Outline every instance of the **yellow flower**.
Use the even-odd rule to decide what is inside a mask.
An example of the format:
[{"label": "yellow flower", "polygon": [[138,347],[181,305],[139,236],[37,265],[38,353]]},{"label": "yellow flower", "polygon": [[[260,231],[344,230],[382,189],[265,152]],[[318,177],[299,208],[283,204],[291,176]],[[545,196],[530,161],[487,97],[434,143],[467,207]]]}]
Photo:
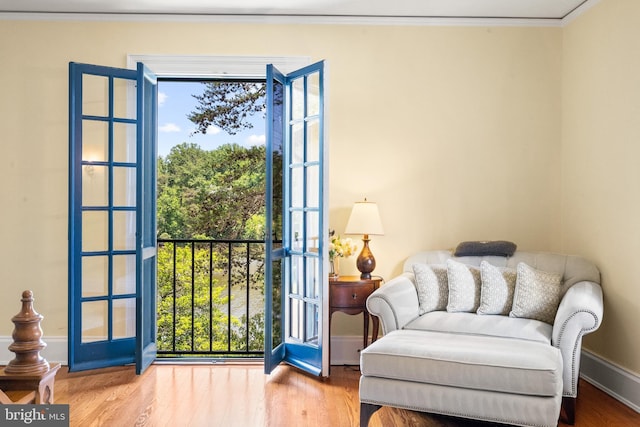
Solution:
[{"label": "yellow flower", "polygon": [[337,236],[332,232],[330,232],[329,254],[330,260],[332,260],[337,257],[348,257],[354,254],[357,250],[357,246],[353,243],[352,239],[348,238],[342,239],[339,235]]}]

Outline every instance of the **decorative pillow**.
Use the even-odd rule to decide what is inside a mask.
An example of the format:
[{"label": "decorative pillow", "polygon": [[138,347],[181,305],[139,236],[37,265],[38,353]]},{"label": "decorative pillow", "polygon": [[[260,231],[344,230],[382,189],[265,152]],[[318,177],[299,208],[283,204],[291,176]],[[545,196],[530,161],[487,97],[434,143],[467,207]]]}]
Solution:
[{"label": "decorative pillow", "polygon": [[447,305],[448,297],[448,289],[447,270],[446,266],[440,265],[435,265],[431,266],[424,264],[414,264],[413,269],[415,277],[415,282],[418,295],[419,305],[419,315],[429,312],[439,310],[445,310]]},{"label": "decorative pillow", "polygon": [[446,308],[448,312],[474,312],[478,309],[480,301],[481,283],[481,274],[478,268],[471,266],[449,259],[447,262],[448,286],[449,290],[448,303]]},{"label": "decorative pillow", "polygon": [[515,269],[507,268],[502,268],[494,266],[486,261],[482,261],[480,265],[481,277],[481,292],[480,303],[477,314],[487,314],[508,315],[511,311],[517,274]]},{"label": "decorative pillow", "polygon": [[553,324],[560,300],[562,280],[562,274],[547,272],[535,269],[522,262],[517,265],[517,278],[512,309],[509,315],[512,317],[520,317],[533,319],[542,321],[549,324]]},{"label": "decorative pillow", "polygon": [[454,255],[458,257],[465,256],[500,256],[509,257],[513,255],[517,247],[515,243],[508,241],[467,241],[459,243],[455,250]]}]

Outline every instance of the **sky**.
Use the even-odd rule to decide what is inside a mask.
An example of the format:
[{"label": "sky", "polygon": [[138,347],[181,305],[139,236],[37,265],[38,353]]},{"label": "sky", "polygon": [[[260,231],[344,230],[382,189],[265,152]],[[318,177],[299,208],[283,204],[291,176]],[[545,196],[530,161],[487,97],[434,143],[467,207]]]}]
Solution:
[{"label": "sky", "polygon": [[244,130],[232,136],[217,127],[210,127],[205,135],[192,133],[196,130],[196,125],[187,119],[187,115],[195,110],[196,100],[192,95],[202,93],[204,84],[197,82],[158,81],[158,155],[164,157],[169,153],[172,147],[185,142],[198,144],[203,150],[211,150],[228,143],[236,143],[243,146],[263,145],[265,141],[265,122],[264,115],[258,113],[250,119],[254,126],[253,128]]}]

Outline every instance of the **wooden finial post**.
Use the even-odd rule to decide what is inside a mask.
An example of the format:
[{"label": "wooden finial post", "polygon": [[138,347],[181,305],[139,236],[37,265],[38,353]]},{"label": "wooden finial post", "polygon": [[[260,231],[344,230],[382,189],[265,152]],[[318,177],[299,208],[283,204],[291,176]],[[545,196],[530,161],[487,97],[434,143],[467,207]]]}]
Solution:
[{"label": "wooden finial post", "polygon": [[48,362],[40,356],[40,351],[46,347],[46,343],[41,339],[42,335],[42,330],[39,323],[44,318],[33,309],[33,294],[31,290],[27,290],[22,293],[22,308],[20,312],[11,319],[15,326],[12,336],[14,341],[8,348],[17,355],[3,370],[8,374],[23,374],[36,375],[44,373],[48,371],[50,367]]}]

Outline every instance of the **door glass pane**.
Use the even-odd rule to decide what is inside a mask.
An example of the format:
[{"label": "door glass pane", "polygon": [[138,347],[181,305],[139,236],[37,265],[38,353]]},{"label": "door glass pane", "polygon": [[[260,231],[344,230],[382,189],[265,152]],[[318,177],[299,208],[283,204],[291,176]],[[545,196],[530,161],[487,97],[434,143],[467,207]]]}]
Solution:
[{"label": "door glass pane", "polygon": [[303,260],[304,260],[303,256],[295,255],[291,257],[291,287],[290,292],[293,294],[300,294],[302,289],[304,277]]},{"label": "door glass pane", "polygon": [[291,164],[301,163],[305,162],[304,161],[304,122],[299,122],[291,126],[291,133],[292,131],[291,140]]},{"label": "door glass pane", "polygon": [[306,290],[306,295],[310,298],[316,299],[320,297],[320,292],[319,259],[315,257],[307,257],[306,260],[307,268],[306,273],[307,271]]},{"label": "door glass pane", "polygon": [[108,248],[108,213],[105,211],[86,211],[82,213],[82,250],[86,252],[99,251],[106,251]]},{"label": "door glass pane", "polygon": [[292,234],[291,249],[294,251],[303,251],[303,211],[294,211],[291,216],[291,230]]},{"label": "door glass pane", "polygon": [[108,172],[109,168],[105,166],[89,165],[84,165],[82,168],[82,202],[83,206],[91,206],[95,207],[99,206],[103,207],[108,206],[109,202],[108,195],[108,185],[109,177]]},{"label": "door glass pane", "polygon": [[82,342],[84,343],[107,340],[108,336],[108,301],[91,301],[89,302],[83,302],[81,310],[82,314]]},{"label": "door glass pane", "polygon": [[113,250],[135,250],[135,245],[136,215],[135,211],[113,211]]},{"label": "door glass pane", "polygon": [[113,339],[135,337],[136,327],[136,298],[128,298],[126,299],[119,299],[113,300]]},{"label": "door glass pane", "polygon": [[136,292],[136,255],[117,255],[113,257],[113,294],[117,295],[128,294],[132,294]]},{"label": "door glass pane", "polygon": [[302,78],[298,78],[298,79],[292,82],[291,89],[291,102],[292,120],[299,120],[304,118],[304,109],[305,105],[304,100],[304,81]]},{"label": "door glass pane", "polygon": [[318,115],[320,110],[320,93],[319,76],[319,72],[311,73],[307,78],[307,116],[311,116]]},{"label": "door glass pane", "polygon": [[113,82],[114,86],[114,117],[119,118],[136,119],[136,101],[135,82],[129,79],[114,78]]},{"label": "door glass pane", "polygon": [[82,297],[87,297],[104,296],[108,294],[108,256],[88,256],[82,257]]},{"label": "door glass pane", "polygon": [[306,207],[313,207],[317,208],[319,206],[320,198],[320,179],[319,175],[320,171],[320,166],[317,164],[306,168],[307,178]]},{"label": "door glass pane", "polygon": [[272,189],[273,193],[272,202],[272,230],[273,236],[270,236],[275,240],[281,240],[283,236],[282,224],[284,207],[282,179],[284,158],[282,151],[282,141],[274,141],[273,164],[273,178]]},{"label": "door glass pane", "polygon": [[304,183],[303,178],[304,168],[301,166],[297,167],[293,167],[291,171],[291,206],[299,208],[304,206]]},{"label": "door glass pane", "polygon": [[123,123],[117,122],[113,124],[114,130],[113,143],[114,147],[113,158],[114,162],[135,163],[136,161],[136,125],[133,123]]},{"label": "door glass pane", "polygon": [[319,131],[320,130],[319,123],[319,119],[315,118],[317,119],[312,119],[307,122],[307,145],[306,147],[307,155],[306,162],[315,162],[319,161],[320,157],[320,147],[319,140],[320,136]]},{"label": "door glass pane", "polygon": [[282,325],[282,306],[281,302],[282,290],[282,266],[283,260],[279,259],[272,263],[272,348],[276,347],[283,342]]},{"label": "door glass pane", "polygon": [[313,252],[317,253],[319,244],[320,233],[319,226],[319,213],[316,211],[311,211],[306,213],[307,220],[306,225],[307,225],[306,236],[307,240],[306,245],[306,252]]},{"label": "door glass pane", "polygon": [[113,206],[120,207],[131,207],[136,205],[136,169],[133,167],[114,167],[113,170],[114,177],[113,188]]},{"label": "door glass pane", "polygon": [[305,313],[306,317],[305,328],[306,326],[305,335],[305,342],[317,345],[318,343],[318,306],[314,303],[305,303]]},{"label": "door glass pane", "polygon": [[303,301],[295,298],[290,298],[290,337],[301,341],[303,340],[304,326],[304,315],[303,313],[304,305]]},{"label": "door glass pane", "polygon": [[108,155],[108,137],[109,135],[108,122],[104,121],[88,120],[83,120],[82,125],[83,140],[82,141],[82,160],[84,161],[93,162],[100,161],[104,162],[109,160]]},{"label": "door glass pane", "polygon": [[108,116],[109,108],[109,78],[104,76],[89,75],[85,74],[82,79],[82,111],[83,115],[89,115],[105,117]]}]

